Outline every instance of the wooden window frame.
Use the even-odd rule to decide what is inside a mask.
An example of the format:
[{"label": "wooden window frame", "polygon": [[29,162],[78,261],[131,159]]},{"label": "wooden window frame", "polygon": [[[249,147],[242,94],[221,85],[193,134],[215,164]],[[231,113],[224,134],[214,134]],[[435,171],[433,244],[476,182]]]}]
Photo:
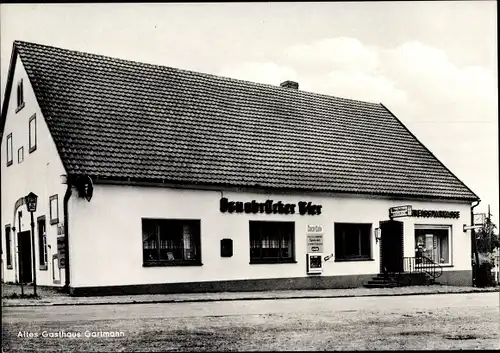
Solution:
[{"label": "wooden window frame", "polygon": [[[334,253],[336,262],[351,261],[369,261],[373,260],[373,245],[371,239],[372,229],[373,225],[369,223],[336,222],[334,225],[334,243],[335,249]],[[358,251],[359,255],[346,255],[346,236],[346,231],[352,232],[354,229],[348,230],[349,227],[355,228],[358,232]],[[368,245],[368,254],[366,255],[362,254],[362,241],[363,236]]]},{"label": "wooden window frame", "polygon": [[[157,259],[151,260],[145,259],[144,239],[142,240],[143,267],[174,266],[202,266],[201,235],[201,220],[197,219],[186,219],[164,218],[141,218],[141,232],[144,238],[144,231],[145,222],[155,222],[156,232],[155,237],[157,254]],[[161,258],[161,235],[160,226],[163,222],[165,227],[168,222],[178,223],[174,228],[180,225],[191,224],[196,225],[192,228],[194,232],[193,237],[194,237],[193,241],[195,256],[193,259],[170,259]]]},{"label": "wooden window frame", "polygon": [[22,78],[18,83],[17,85],[16,100],[16,108],[15,113],[17,113],[25,106],[23,80]]},{"label": "wooden window frame", "polygon": [[[24,160],[24,146],[21,146],[18,150],[18,164],[22,163]],[[21,157],[22,155],[22,159]]]},{"label": "wooden window frame", "polygon": [[[46,216],[39,216],[37,219],[37,230],[38,250],[39,260],[38,262],[40,270],[48,270],[48,256],[47,241],[47,237]],[[40,233],[40,224],[43,222],[45,230],[43,234]],[[43,263],[42,261],[43,258]]]},{"label": "wooden window frame", "polygon": [[12,133],[10,133],[7,135],[6,144],[7,163],[7,167],[13,164],[13,137]]},{"label": "wooden window frame", "polygon": [[[249,248],[250,264],[274,264],[293,263],[297,263],[296,259],[295,248],[295,222],[291,221],[255,221],[251,220],[253,221],[249,221]],[[287,231],[287,230],[291,230],[291,234],[289,240],[291,243],[291,252],[290,256],[286,257],[281,257],[281,252],[279,250],[280,256],[276,257],[264,257],[261,250],[266,248],[262,246],[262,228],[257,236],[260,237],[260,257],[252,256],[252,249],[258,249],[256,248],[252,248],[252,235],[253,225],[258,226],[263,226],[264,224],[277,226],[282,225],[286,225],[286,227],[290,227],[290,229],[282,229],[279,234],[268,234],[269,238],[275,235],[279,235],[278,244],[284,239],[283,233]],[[277,249],[283,249],[280,245]],[[272,240],[275,241],[276,239]]]},{"label": "wooden window frame", "polygon": [[[30,153],[34,152],[37,148],[37,123],[36,114],[34,114],[29,120],[29,153]],[[34,144],[31,137],[32,135],[32,121],[34,121]]]},{"label": "wooden window frame", "polygon": [[[49,207],[50,223],[51,225],[58,224],[59,222],[59,217],[58,219],[59,214],[58,201],[58,194],[56,194],[49,197]],[[54,216],[52,213],[52,203],[54,199],[56,203],[56,215],[55,219]]]},{"label": "wooden window frame", "polygon": [[6,224],[8,225],[5,225],[5,236],[6,242],[5,240],[6,246],[6,268],[9,269],[13,269],[12,260],[12,228],[10,224]]}]

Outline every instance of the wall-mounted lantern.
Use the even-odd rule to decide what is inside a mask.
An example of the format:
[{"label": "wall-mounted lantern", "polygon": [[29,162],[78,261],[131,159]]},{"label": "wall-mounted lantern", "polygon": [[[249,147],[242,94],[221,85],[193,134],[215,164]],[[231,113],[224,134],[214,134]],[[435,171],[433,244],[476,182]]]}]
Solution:
[{"label": "wall-mounted lantern", "polygon": [[90,176],[86,175],[79,178],[79,188],[78,186],[80,196],[86,198],[89,203],[91,199],[92,199],[94,187],[93,186],[93,182]]},{"label": "wall-mounted lantern", "polygon": [[376,244],[380,241],[381,237],[381,229],[379,228],[375,228],[374,232],[375,236]]},{"label": "wall-mounted lantern", "polygon": [[33,265],[33,280],[34,296],[37,297],[37,292],[36,269],[35,251],[34,226],[34,221],[33,212],[36,212],[37,204],[37,200],[38,196],[32,192],[25,196],[25,201],[27,209],[30,213],[31,217],[31,240],[33,248],[32,254],[33,260],[32,259]]}]

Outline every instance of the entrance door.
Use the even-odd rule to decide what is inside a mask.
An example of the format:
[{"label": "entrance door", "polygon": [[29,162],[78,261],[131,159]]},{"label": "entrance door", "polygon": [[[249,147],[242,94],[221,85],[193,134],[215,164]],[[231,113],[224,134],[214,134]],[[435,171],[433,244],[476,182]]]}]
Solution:
[{"label": "entrance door", "polygon": [[403,223],[398,221],[391,220],[380,222],[381,236],[381,273],[387,272],[391,273],[403,271]]},{"label": "entrance door", "polygon": [[19,278],[22,283],[28,283],[32,282],[32,267],[31,244],[31,235],[30,231],[26,231],[18,233],[18,246],[19,250],[18,254],[19,258]]}]

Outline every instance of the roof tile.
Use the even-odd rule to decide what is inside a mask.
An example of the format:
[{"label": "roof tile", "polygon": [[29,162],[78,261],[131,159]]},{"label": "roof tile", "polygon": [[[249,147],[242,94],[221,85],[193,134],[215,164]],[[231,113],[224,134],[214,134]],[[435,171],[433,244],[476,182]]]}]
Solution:
[{"label": "roof tile", "polygon": [[119,179],[162,180],[174,182],[273,188],[283,188],[391,195],[405,195],[472,200],[478,197],[443,165],[382,105],[250,82],[172,68],[129,61],[24,42],[15,42],[15,46],[26,69],[41,108],[68,174],[73,175],[87,174],[95,178]]}]

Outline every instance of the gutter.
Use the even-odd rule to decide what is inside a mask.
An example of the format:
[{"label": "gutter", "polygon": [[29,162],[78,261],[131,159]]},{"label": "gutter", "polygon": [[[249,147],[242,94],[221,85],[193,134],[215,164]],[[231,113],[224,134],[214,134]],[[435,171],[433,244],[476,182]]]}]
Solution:
[{"label": "gutter", "polygon": [[[471,233],[472,249],[474,253],[475,259],[475,274],[476,276],[471,280],[473,281],[472,285],[474,286],[475,282],[475,277],[477,277],[479,266],[479,261],[475,231],[474,229],[471,229]],[[470,223],[472,227],[474,220],[473,214],[474,216],[474,208],[478,206],[481,201],[480,199],[477,199],[476,204],[471,206],[471,219]]]},{"label": "gutter", "polygon": [[65,245],[64,243],[65,253],[65,281],[64,290],[69,293],[70,283],[70,271],[69,250],[69,245],[68,238],[69,240],[68,232],[69,228],[68,223],[69,218],[68,213],[68,205],[72,192],[72,185],[69,178],[67,178],[67,188],[64,197],[63,203],[64,223],[64,239]]}]

